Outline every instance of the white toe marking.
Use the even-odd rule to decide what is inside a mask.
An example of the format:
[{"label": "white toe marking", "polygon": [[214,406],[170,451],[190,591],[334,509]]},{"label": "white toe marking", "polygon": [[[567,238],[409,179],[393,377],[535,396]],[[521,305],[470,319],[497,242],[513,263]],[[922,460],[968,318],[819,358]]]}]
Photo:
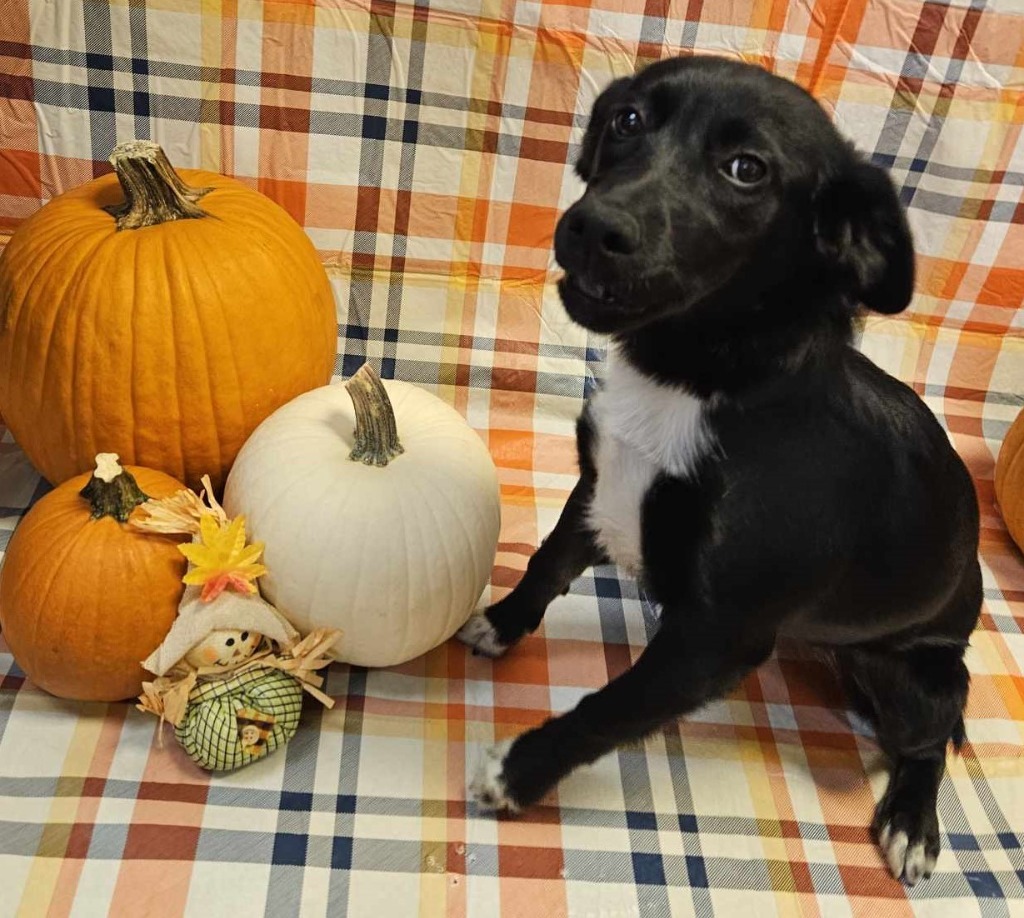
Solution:
[{"label": "white toe marking", "polygon": [[478,652],[492,658],[496,658],[503,655],[509,646],[501,643],[494,628],[484,613],[477,613],[470,618],[457,633],[457,638],[462,642]]},{"label": "white toe marking", "polygon": [[905,877],[908,884],[913,885],[925,875],[927,862],[924,845],[923,843],[918,843],[908,848],[905,859]]},{"label": "white toe marking", "polygon": [[890,869],[893,875],[896,879],[900,878],[903,872],[904,865],[908,844],[908,838],[907,833],[901,830],[894,833],[886,849],[886,858]]},{"label": "white toe marking", "polygon": [[518,806],[508,797],[508,790],[503,773],[504,761],[512,744],[513,740],[506,740],[485,750],[484,758],[470,787],[470,793],[483,810],[507,810],[513,813],[518,812]]},{"label": "white toe marking", "polygon": [[887,850],[889,839],[891,832],[891,823],[886,823],[883,827],[879,835],[879,845],[883,852]]},{"label": "white toe marking", "polygon": [[937,857],[930,855],[926,857],[924,875],[926,878],[931,876],[934,871],[937,861]]}]

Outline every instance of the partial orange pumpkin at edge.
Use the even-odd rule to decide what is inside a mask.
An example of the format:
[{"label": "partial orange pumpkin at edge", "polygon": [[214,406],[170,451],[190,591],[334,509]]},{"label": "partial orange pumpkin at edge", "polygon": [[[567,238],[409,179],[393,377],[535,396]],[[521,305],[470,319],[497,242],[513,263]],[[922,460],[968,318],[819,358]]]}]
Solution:
[{"label": "partial orange pumpkin at edge", "polygon": [[1009,429],[998,454],[995,469],[995,493],[1000,512],[1012,539],[1024,552],[1024,410],[1017,415]]}]

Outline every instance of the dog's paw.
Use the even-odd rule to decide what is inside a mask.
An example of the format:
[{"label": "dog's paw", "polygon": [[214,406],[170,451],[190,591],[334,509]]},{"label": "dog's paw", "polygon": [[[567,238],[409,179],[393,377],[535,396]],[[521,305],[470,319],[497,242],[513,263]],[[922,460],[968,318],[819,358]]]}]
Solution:
[{"label": "dog's paw", "polygon": [[482,810],[493,811],[505,810],[511,813],[517,813],[520,807],[510,794],[504,771],[505,760],[513,741],[508,739],[487,749],[475,777],[470,786],[470,793]]},{"label": "dog's paw", "polygon": [[488,618],[485,612],[474,613],[456,634],[457,638],[473,650],[474,654],[495,658],[502,656],[511,646],[502,642],[496,630]]},{"label": "dog's paw", "polygon": [[896,815],[885,820],[878,831],[878,844],[894,878],[903,880],[912,887],[920,880],[931,876],[937,861],[940,846],[937,825],[933,832],[926,829],[915,830],[908,828],[908,821]]}]

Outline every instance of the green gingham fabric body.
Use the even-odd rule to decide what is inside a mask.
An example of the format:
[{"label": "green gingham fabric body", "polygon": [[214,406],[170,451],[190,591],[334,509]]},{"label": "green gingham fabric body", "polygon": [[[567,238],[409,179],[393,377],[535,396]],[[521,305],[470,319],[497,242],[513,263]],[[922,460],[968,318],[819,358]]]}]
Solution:
[{"label": "green gingham fabric body", "polygon": [[[221,680],[200,683],[191,691],[185,717],[175,729],[176,737],[188,754],[200,767],[213,771],[230,771],[266,757],[289,741],[295,733],[300,720],[303,697],[302,685],[292,676],[272,668],[261,667]],[[266,750],[254,755],[243,750],[238,728],[237,713],[243,709],[254,709],[274,717],[275,721],[266,738]]]}]

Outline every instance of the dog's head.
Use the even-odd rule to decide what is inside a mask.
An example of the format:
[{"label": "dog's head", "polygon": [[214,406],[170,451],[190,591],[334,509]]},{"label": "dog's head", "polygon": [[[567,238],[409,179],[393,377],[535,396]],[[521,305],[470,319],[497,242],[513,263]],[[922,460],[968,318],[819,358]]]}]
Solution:
[{"label": "dog's head", "polygon": [[559,287],[567,312],[580,324],[600,333],[626,334],[667,316],[684,315],[696,308],[763,309],[766,301],[797,286],[816,295],[799,297],[809,310],[817,302],[841,302],[852,311],[859,303],[884,314],[898,312],[908,305],[913,289],[913,246],[905,217],[887,173],[861,159],[835,129],[814,99],[795,84],[753,66],[718,58],[699,57],[667,60],[611,84],[596,101],[576,168],[587,184],[586,194],[561,217],[555,237],[555,255],[566,274]]}]

